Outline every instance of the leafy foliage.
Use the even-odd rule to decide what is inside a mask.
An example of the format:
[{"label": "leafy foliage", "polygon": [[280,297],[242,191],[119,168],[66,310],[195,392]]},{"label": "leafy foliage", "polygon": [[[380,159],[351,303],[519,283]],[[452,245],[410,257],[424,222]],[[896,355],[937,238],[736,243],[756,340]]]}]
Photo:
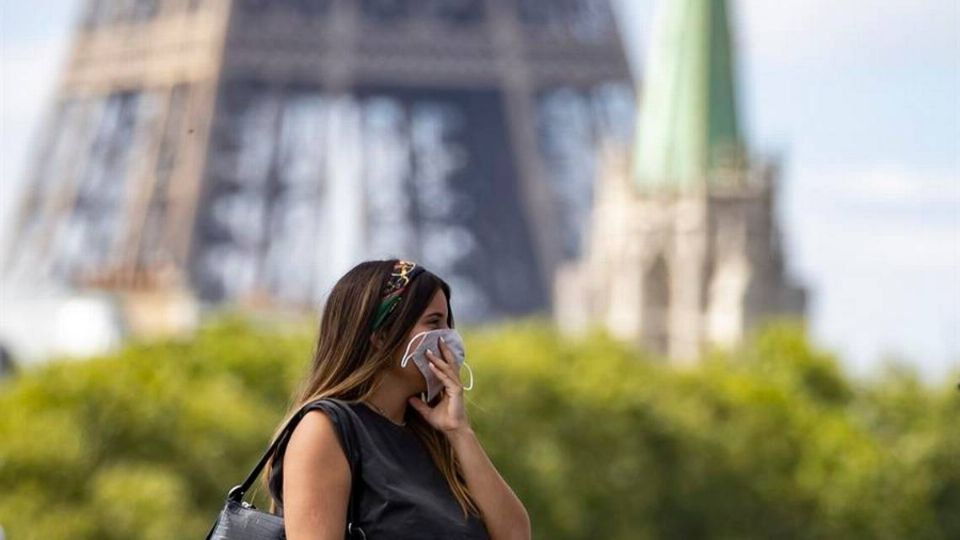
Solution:
[{"label": "leafy foliage", "polygon": [[[832,356],[811,346],[801,325],[788,321],[771,321],[736,350],[711,350],[696,365],[679,367],[615,341],[597,329],[580,338],[561,337],[546,322],[531,319],[463,332],[477,385],[468,395],[471,420],[489,455],[530,511],[536,538],[960,538],[960,404],[953,384],[930,388],[904,368],[893,366],[870,380],[850,380]],[[212,523],[228,489],[241,481],[263,451],[309,361],[314,329],[308,324],[264,325],[236,313],[214,320],[190,339],[131,344],[115,355],[86,359],[62,359],[27,369],[0,383],[0,522],[10,539],[122,539],[201,538]],[[265,494],[256,492],[253,503],[266,507]]]}]

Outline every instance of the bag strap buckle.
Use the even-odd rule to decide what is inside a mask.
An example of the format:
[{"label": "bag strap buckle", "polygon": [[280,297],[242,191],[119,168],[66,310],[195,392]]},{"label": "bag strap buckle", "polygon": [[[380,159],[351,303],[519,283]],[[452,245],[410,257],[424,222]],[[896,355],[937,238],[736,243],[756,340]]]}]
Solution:
[{"label": "bag strap buckle", "polygon": [[352,539],[355,531],[359,533],[361,538],[364,540],[367,538],[362,528],[358,527],[354,527],[352,522],[348,524],[347,530]]}]

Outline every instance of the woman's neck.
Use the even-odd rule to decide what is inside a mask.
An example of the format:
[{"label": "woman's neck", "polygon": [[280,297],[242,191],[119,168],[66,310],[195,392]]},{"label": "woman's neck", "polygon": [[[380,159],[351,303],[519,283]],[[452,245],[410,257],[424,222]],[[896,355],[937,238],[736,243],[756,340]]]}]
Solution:
[{"label": "woman's neck", "polygon": [[367,402],[371,403],[381,410],[387,417],[395,423],[400,424],[404,423],[405,414],[408,405],[407,400],[411,394],[406,388],[402,381],[398,380],[388,371],[383,373],[382,379],[377,386],[376,390],[366,398]]}]

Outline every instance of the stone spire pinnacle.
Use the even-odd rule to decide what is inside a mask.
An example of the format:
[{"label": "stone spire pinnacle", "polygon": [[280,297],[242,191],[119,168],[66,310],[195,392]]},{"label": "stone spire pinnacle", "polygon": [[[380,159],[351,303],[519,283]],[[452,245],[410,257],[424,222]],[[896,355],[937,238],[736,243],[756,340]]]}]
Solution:
[{"label": "stone spire pinnacle", "polygon": [[734,64],[726,0],[661,0],[648,54],[647,71],[641,96],[633,162],[633,181],[640,189],[675,188],[680,189],[711,182],[712,173],[722,166],[739,162],[743,147],[738,125],[734,84]]}]

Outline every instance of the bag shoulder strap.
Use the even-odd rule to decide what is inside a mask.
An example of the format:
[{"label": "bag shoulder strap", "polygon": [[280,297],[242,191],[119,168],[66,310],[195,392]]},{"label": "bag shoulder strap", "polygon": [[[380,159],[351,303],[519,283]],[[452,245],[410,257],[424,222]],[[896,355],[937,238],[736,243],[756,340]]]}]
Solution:
[{"label": "bag shoulder strap", "polygon": [[230,490],[227,498],[239,503],[261,472],[267,461],[281,446],[285,446],[292,432],[308,411],[322,409],[336,416],[336,426],[341,432],[351,472],[352,481],[347,516],[348,523],[354,523],[356,516],[356,502],[360,473],[360,447],[354,426],[354,414],[346,402],[338,398],[326,397],[305,404],[293,415],[244,481]]}]

